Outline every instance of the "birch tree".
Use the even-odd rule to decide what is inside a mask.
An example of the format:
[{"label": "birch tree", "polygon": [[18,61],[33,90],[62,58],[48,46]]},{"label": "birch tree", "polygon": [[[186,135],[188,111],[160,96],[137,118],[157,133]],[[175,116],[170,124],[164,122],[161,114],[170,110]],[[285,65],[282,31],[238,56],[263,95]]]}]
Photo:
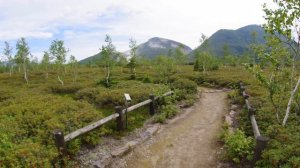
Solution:
[{"label": "birch tree", "polygon": [[179,69],[180,64],[181,65],[185,65],[187,62],[187,58],[188,58],[186,54],[184,52],[184,47],[182,44],[178,46],[175,50],[174,57],[176,65],[176,67],[177,71],[181,71],[181,69]]},{"label": "birch tree", "polygon": [[70,58],[69,64],[71,68],[73,79],[73,83],[75,83],[77,79],[77,74],[78,62],[75,57],[76,56],[71,55]]},{"label": "birch tree", "polygon": [[22,64],[24,76],[24,79],[28,85],[29,82],[27,68],[27,64],[28,66],[30,52],[29,47],[25,39],[26,38],[22,38],[18,40],[16,45],[17,53],[16,55],[18,60],[22,61]]},{"label": "birch tree", "polygon": [[43,59],[42,59],[41,63],[43,68],[44,68],[46,79],[49,77],[49,71],[48,73],[50,62],[50,54],[46,51],[44,51]]},{"label": "birch tree", "polygon": [[[286,109],[285,116],[282,122],[282,125],[285,126],[290,113],[292,103],[294,102],[295,93],[297,92],[300,82],[300,75],[297,80],[294,79],[296,75],[295,73],[296,65],[295,63],[297,58],[299,58],[300,48],[299,50],[300,28],[299,26],[300,22],[300,11],[299,13],[300,5],[299,0],[288,0],[290,1],[282,0],[272,0],[276,6],[275,8],[268,8],[265,3],[264,6],[265,18],[267,22],[264,27],[267,32],[276,36],[284,43],[288,46],[293,53],[293,59],[291,69],[291,73],[290,77],[291,83],[291,91],[289,100]],[[283,36],[285,38],[280,38]]]},{"label": "birch tree", "polygon": [[66,56],[68,52],[68,51],[64,46],[64,41],[60,40],[54,40],[51,44],[50,49],[49,47],[49,52],[51,56],[55,59],[55,63],[57,67],[57,72],[58,72],[57,76],[58,80],[61,84],[62,85],[64,85],[63,78],[63,77],[65,74],[65,69],[64,65],[66,61]]},{"label": "birch tree", "polygon": [[136,41],[134,39],[130,39],[129,43],[130,51],[130,56],[131,56],[128,66],[130,67],[131,71],[131,78],[134,79],[136,78],[136,74],[137,58],[137,48]]},{"label": "birch tree", "polygon": [[6,58],[6,60],[9,62],[7,63],[9,68],[9,72],[10,76],[12,75],[13,67],[13,60],[12,53],[13,49],[9,44],[6,40],[4,43],[5,43],[5,46],[3,50],[3,53]]},{"label": "birch tree", "polygon": [[100,50],[101,51],[100,54],[102,57],[102,61],[104,64],[106,72],[105,83],[106,87],[110,87],[110,83],[111,79],[110,80],[111,75],[111,71],[110,71],[112,66],[114,62],[114,58],[113,58],[115,51],[115,47],[112,43],[112,40],[110,36],[108,35],[106,35],[105,40],[106,45],[103,45]]}]

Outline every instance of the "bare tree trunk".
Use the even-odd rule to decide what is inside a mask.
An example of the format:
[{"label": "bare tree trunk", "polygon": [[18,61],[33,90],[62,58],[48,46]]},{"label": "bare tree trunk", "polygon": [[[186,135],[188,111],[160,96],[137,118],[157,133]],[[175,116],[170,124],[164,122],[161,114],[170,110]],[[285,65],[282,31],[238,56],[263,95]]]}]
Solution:
[{"label": "bare tree trunk", "polygon": [[48,79],[48,69],[47,64],[45,68],[46,73],[45,76],[46,74],[46,79]]},{"label": "bare tree trunk", "polygon": [[58,74],[58,79],[62,86],[64,86],[64,83]]},{"label": "bare tree trunk", "polygon": [[24,77],[24,78],[27,84],[29,83],[27,73],[26,64],[24,59],[23,65]]},{"label": "bare tree trunk", "polygon": [[12,67],[10,63],[9,67],[9,71],[11,77],[12,75]]},{"label": "bare tree trunk", "polygon": [[110,72],[109,65],[107,65],[106,70],[107,71],[106,74],[107,74],[106,77],[106,86],[108,87],[109,86],[109,82]]},{"label": "bare tree trunk", "polygon": [[290,108],[294,98],[295,93],[297,90],[299,86],[300,82],[300,78],[299,76],[297,83],[295,87],[291,93],[291,95],[287,106],[286,113],[284,119],[282,123],[282,124],[284,127],[286,123],[290,112]]},{"label": "bare tree trunk", "polygon": [[20,65],[18,65],[19,73],[21,72],[21,69]]}]

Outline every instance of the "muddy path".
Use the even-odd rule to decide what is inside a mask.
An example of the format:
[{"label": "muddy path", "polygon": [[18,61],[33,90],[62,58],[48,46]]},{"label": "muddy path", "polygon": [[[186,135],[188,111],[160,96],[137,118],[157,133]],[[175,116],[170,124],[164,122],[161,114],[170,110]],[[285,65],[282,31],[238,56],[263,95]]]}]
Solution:
[{"label": "muddy path", "polygon": [[186,167],[191,168],[222,167],[219,163],[217,156],[219,152],[220,146],[218,142],[218,136],[221,130],[222,118],[228,110],[226,96],[227,96],[226,91],[202,89],[203,91],[199,100],[195,105],[184,110],[187,110],[181,115],[160,128],[156,135],[149,140],[139,145],[131,152],[125,156],[116,160],[114,160],[110,167],[147,168],[182,168]]}]

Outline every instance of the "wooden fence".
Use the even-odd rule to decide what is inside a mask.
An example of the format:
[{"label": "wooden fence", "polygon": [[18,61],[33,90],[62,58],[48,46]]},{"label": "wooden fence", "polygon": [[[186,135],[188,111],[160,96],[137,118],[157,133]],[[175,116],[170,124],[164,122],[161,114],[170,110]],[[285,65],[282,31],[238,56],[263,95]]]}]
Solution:
[{"label": "wooden fence", "polygon": [[153,96],[155,95],[150,95],[148,100],[146,100],[137,104],[127,108],[128,109],[123,109],[122,106],[116,106],[115,109],[115,113],[102,119],[84,127],[77,130],[64,136],[63,132],[60,130],[56,130],[53,132],[55,143],[61,155],[63,156],[67,154],[66,145],[67,142],[72,140],[83,134],[87,133],[99,127],[112,120],[116,119],[117,129],[117,130],[121,131],[124,130],[125,126],[125,114],[130,112],[138,108],[149,104],[149,111],[150,115],[154,115],[155,113],[155,102],[158,98],[171,95],[173,94],[173,91],[170,91],[158,97]]},{"label": "wooden fence", "polygon": [[246,92],[245,89],[245,87],[241,81],[240,83],[240,87],[241,93],[245,100],[245,102],[248,112],[249,118],[251,122],[252,127],[256,143],[254,150],[254,154],[253,159],[251,165],[253,168],[257,161],[261,159],[261,156],[262,152],[267,146],[269,139],[270,138],[261,135],[255,117],[255,109],[250,105],[249,96]]}]

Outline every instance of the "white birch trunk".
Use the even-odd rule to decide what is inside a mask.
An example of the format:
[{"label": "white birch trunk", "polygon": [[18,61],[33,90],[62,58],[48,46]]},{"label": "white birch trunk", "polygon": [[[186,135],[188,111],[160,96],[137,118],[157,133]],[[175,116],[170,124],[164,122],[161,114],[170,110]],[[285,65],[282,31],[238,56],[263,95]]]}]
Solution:
[{"label": "white birch trunk", "polygon": [[287,106],[286,113],[284,119],[282,123],[282,124],[284,127],[286,123],[289,115],[290,113],[291,104],[292,104],[295,94],[299,86],[300,82],[300,77],[299,77],[296,85],[294,89],[292,90],[290,98]]},{"label": "white birch trunk", "polygon": [[27,72],[25,58],[23,61],[23,68],[24,74],[24,78],[27,84],[28,84],[28,79]]},{"label": "white birch trunk", "polygon": [[10,63],[9,67],[9,71],[11,77],[12,75],[12,67]]},{"label": "white birch trunk", "polygon": [[64,86],[64,83],[58,74],[58,79],[62,86]]},{"label": "white birch trunk", "polygon": [[107,88],[109,85],[109,80],[110,74],[109,65],[107,65],[106,69],[107,67],[106,71],[107,70],[106,82]]}]

